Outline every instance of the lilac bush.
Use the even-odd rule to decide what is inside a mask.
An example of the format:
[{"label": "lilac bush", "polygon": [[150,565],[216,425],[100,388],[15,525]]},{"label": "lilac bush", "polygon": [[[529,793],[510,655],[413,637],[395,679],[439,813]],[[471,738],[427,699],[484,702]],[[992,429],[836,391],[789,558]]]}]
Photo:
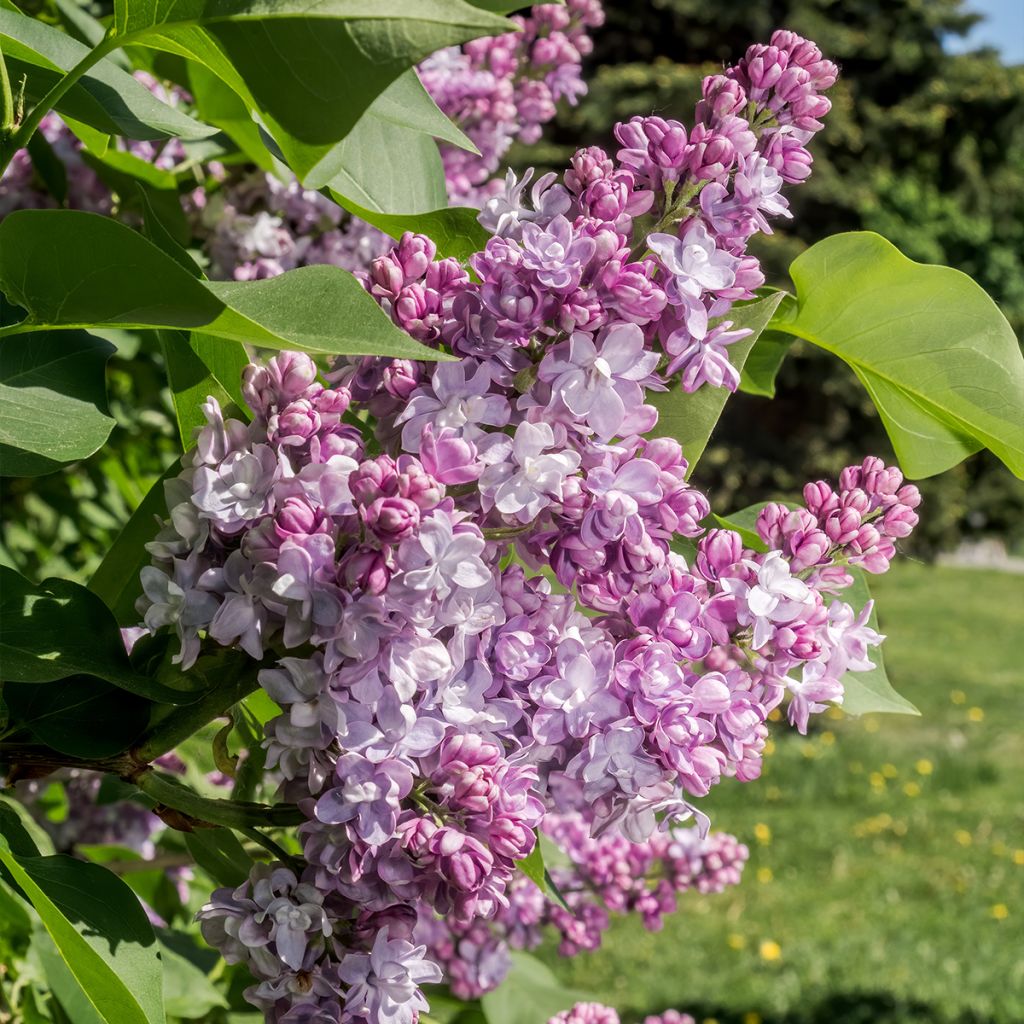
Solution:
[{"label": "lilac bush", "polygon": [[[259,680],[283,711],[267,725],[267,757],[285,798],[302,808],[301,862],[262,866],[236,891],[219,890],[200,914],[204,936],[257,979],[246,996],[273,1021],[414,1022],[426,1003],[420,986],[443,976],[465,997],[493,989],[507,971],[507,948],[535,945],[540,924],[554,925],[568,954],[598,945],[610,911],[637,911],[652,928],[687,887],[711,892],[737,880],[746,851],[730,837],[707,838],[708,820],[695,802],[724,778],[758,778],[770,712],[781,706],[802,733],[811,715],[842,702],[845,673],[869,670],[880,636],[842,596],[856,569],[881,573],[917,520],[918,490],[874,457],[844,471],[837,485],[809,483],[803,506],[766,505],[757,517],[755,547],[732,529],[706,527],[711,505],[687,480],[689,466],[677,441],[659,436],[651,392],[737,386],[727,346],[750,332],[728,319],[734,302],[752,298],[763,280],[746,242],[788,211],[782,186],[804,180],[836,70],[808,41],[781,31],[722,74],[706,78],[693,127],[652,116],[617,125],[618,153],[582,149],[560,180],[510,176],[479,214],[492,236],[466,269],[411,232],[371,264],[363,284],[401,329],[457,359],[434,364],[379,358],[339,358],[321,379],[309,356],[285,352],[245,369],[243,389],[253,422],[228,418],[211,397],[197,445],[167,489],[169,518],[155,543],[138,609],[150,626],[175,630],[185,670],[209,641],[279,660]],[[550,902],[516,870],[541,833],[565,850],[571,866],[550,871],[569,909]],[[611,1011],[584,1005],[563,1020],[615,1020]]]},{"label": "lilac bush", "polygon": [[[501,187],[501,182],[492,178],[513,142],[535,143],[561,103],[574,105],[587,89],[581,75],[582,59],[593,50],[589,33],[604,21],[600,0],[569,0],[564,4],[539,4],[509,19],[517,30],[436,52],[418,67],[420,79],[442,111],[457,124],[479,151],[474,153],[444,142],[440,146],[449,201],[457,205],[480,206]],[[197,235],[205,240],[214,276],[244,280],[274,276],[298,266],[327,263],[357,272],[390,248],[393,242],[384,232],[345,212],[330,199],[291,180],[284,182],[274,175],[254,171],[237,180],[215,165],[211,174],[223,180],[223,187],[193,196],[192,218]]]}]

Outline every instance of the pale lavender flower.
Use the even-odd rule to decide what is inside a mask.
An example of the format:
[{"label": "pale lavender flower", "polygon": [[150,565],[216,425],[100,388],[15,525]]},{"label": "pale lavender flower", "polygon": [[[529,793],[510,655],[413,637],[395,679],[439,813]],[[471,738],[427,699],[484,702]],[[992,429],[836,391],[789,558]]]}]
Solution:
[{"label": "pale lavender flower", "polygon": [[491,448],[483,457],[488,464],[480,479],[480,494],[486,506],[528,524],[548,505],[561,499],[564,482],[580,465],[580,455],[570,451],[558,451],[553,430],[547,423],[521,422],[512,441]]},{"label": "pale lavender flower", "polygon": [[411,792],[413,781],[409,768],[401,762],[393,759],[375,763],[359,754],[349,753],[340,756],[335,767],[336,787],[328,790],[317,801],[315,807],[316,819],[326,824],[347,824],[353,835],[372,847],[380,846],[393,837],[398,820],[399,802]]},{"label": "pale lavender flower", "polygon": [[420,1012],[428,1011],[429,1005],[419,985],[441,982],[442,974],[436,964],[425,958],[426,947],[401,939],[390,940],[388,929],[383,929],[377,934],[370,954],[348,953],[341,962],[340,976],[349,986],[345,999],[345,1009],[357,1019],[361,1016],[385,1024],[415,1024]]},{"label": "pale lavender flower", "polygon": [[557,345],[544,356],[538,372],[538,379],[550,383],[553,398],[557,398],[574,416],[592,428],[600,440],[609,440],[618,433],[629,410],[643,404],[643,384],[648,382],[659,361],[658,353],[645,350],[644,336],[640,327],[631,323],[618,323],[604,329],[595,340],[587,333],[575,332],[568,341]]},{"label": "pale lavender flower", "polygon": [[396,424],[403,424],[402,443],[406,451],[418,453],[424,428],[429,426],[436,434],[446,430],[472,441],[482,435],[481,425],[501,427],[508,423],[510,412],[509,402],[503,395],[491,393],[491,368],[486,364],[472,365],[469,359],[457,362],[439,363],[433,372],[430,388],[420,388],[414,391],[406,407],[396,420]]}]

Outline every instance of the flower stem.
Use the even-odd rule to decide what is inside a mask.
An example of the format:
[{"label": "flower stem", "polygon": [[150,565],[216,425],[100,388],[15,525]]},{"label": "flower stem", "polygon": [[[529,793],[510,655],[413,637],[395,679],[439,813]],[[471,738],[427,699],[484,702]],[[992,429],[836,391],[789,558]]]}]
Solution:
[{"label": "flower stem", "polygon": [[[86,72],[123,43],[120,39],[108,34],[50,89],[34,107],[31,112],[17,128],[0,141],[0,176],[4,172],[18,150],[25,147],[47,113],[55,107],[69,90],[84,76]],[[8,109],[4,106],[4,121],[6,125]],[[0,75],[7,81],[6,68]],[[7,82],[7,95],[11,91]],[[11,114],[13,128],[13,108]]]},{"label": "flower stem", "polygon": [[7,69],[2,50],[0,50],[0,143],[5,142],[13,130],[15,125],[14,101]]},{"label": "flower stem", "polygon": [[[297,825],[306,820],[299,808],[291,804],[269,805],[203,797],[171,777],[147,767],[131,779],[140,790],[164,806],[196,820],[239,830],[246,834],[246,830],[258,825],[283,827]],[[263,837],[259,840],[249,836],[266,847]]]}]

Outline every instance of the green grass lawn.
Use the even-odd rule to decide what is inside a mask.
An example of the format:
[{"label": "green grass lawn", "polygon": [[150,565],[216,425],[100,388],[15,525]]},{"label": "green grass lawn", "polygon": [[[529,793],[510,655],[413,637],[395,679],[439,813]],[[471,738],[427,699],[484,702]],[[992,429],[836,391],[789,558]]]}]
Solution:
[{"label": "green grass lawn", "polygon": [[600,951],[568,961],[549,956],[561,980],[619,1008],[627,1022],[671,1006],[689,1011],[708,1024],[893,1024],[904,1021],[1018,1024],[1024,1020],[1024,577],[903,564],[875,583],[890,679],[921,710],[923,717],[877,716],[846,718],[836,711],[820,718],[807,739],[778,727],[762,780],[746,786],[727,781],[705,803],[716,828],[731,831],[749,845],[752,854],[741,885],[715,897],[687,894],[660,934],[648,934],[636,920],[617,920]]}]

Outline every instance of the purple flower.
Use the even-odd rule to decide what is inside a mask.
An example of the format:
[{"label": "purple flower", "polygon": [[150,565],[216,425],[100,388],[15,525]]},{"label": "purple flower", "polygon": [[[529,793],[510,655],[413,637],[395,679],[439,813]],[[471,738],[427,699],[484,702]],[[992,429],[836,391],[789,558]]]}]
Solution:
[{"label": "purple flower", "polygon": [[253,520],[272,512],[273,486],[281,473],[279,456],[271,446],[257,443],[251,450],[233,450],[215,467],[200,465],[195,471],[193,501],[204,517],[212,522],[224,533],[237,533]]},{"label": "purple flower", "polygon": [[605,732],[592,735],[586,747],[567,766],[566,772],[577,777],[583,782],[584,797],[591,802],[612,793],[620,793],[628,797],[636,796],[640,790],[661,780],[664,773],[643,748],[644,734],[642,727],[625,719],[609,726]]},{"label": "purple flower", "polygon": [[670,375],[680,371],[683,390],[691,394],[706,383],[714,387],[723,387],[734,393],[739,386],[740,374],[730,360],[726,350],[728,346],[750,335],[752,330],[745,328],[729,330],[732,325],[731,321],[725,321],[706,334],[700,331],[697,337],[687,327],[674,330],[663,342],[666,353],[671,357],[667,370]]},{"label": "purple flower", "polygon": [[594,239],[577,235],[571,223],[563,215],[555,217],[543,227],[529,222],[522,227],[522,262],[524,267],[534,272],[540,284],[557,292],[566,293],[576,288],[579,284],[583,273],[596,251]]},{"label": "purple flower", "polygon": [[483,433],[481,425],[500,427],[508,422],[510,414],[509,402],[503,395],[489,393],[491,386],[491,371],[487,364],[478,364],[474,367],[469,360],[438,364],[432,376],[430,389],[422,388],[416,390],[403,411],[396,420],[396,424],[403,424],[402,443],[405,451],[419,453],[423,429],[429,425],[435,433],[445,430],[452,431],[454,435],[472,440]]},{"label": "purple flower", "polygon": [[789,624],[807,610],[813,594],[807,584],[792,575],[789,565],[780,552],[772,551],[763,557],[761,564],[746,563],[755,576],[751,583],[732,577],[724,577],[719,581],[724,590],[737,598],[737,610],[740,624],[753,625],[753,646],[755,650],[763,647],[772,637],[776,624]]},{"label": "purple flower", "polygon": [[614,659],[611,644],[598,644],[588,649],[575,639],[564,639],[556,651],[556,676],[539,676],[530,684],[530,692],[540,710],[534,715],[533,728],[535,737],[541,744],[557,744],[565,741],[566,737],[585,738],[592,730],[605,728],[623,714],[623,705],[610,690],[609,682]]},{"label": "purple flower", "polygon": [[697,302],[705,291],[718,291],[730,287],[734,282],[739,259],[717,245],[705,226],[698,220],[691,220],[680,237],[661,233],[650,234],[647,245],[658,257],[667,274],[666,293],[670,302],[680,306],[689,306]]},{"label": "purple flower", "polygon": [[198,656],[200,647],[198,629],[208,626],[218,609],[220,602],[215,595],[197,587],[201,567],[196,556],[185,559],[173,559],[171,576],[158,567],[148,566],[141,570],[142,595],[136,603],[136,610],[143,614],[146,627],[153,633],[164,626],[173,626],[181,644],[179,652],[172,660],[184,670],[192,666]]},{"label": "purple flower", "polygon": [[441,982],[442,976],[438,966],[425,958],[426,946],[417,946],[404,939],[389,940],[387,928],[378,932],[369,954],[349,953],[341,960],[340,977],[349,987],[345,997],[345,1007],[355,1020],[361,1017],[384,1024],[415,1024],[420,1012],[428,1011],[429,1005],[419,986],[423,984]]},{"label": "purple flower", "polygon": [[348,824],[352,834],[370,846],[381,846],[394,835],[398,820],[399,802],[411,791],[413,779],[408,767],[398,760],[388,759],[376,763],[359,754],[348,753],[339,758],[335,770],[336,787],[329,790],[315,802],[315,817],[326,824]]},{"label": "purple flower", "polygon": [[604,329],[595,341],[587,333],[575,332],[567,343],[562,343],[548,352],[541,363],[537,378],[550,383],[552,392],[571,413],[591,427],[600,439],[609,440],[620,430],[628,409],[641,405],[643,400],[642,383],[647,381],[659,362],[657,353],[646,351],[643,333],[636,324],[618,323]]},{"label": "purple flower", "polygon": [[514,439],[493,447],[484,454],[484,461],[489,463],[480,478],[480,494],[486,506],[526,524],[533,521],[544,508],[561,498],[565,479],[578,468],[581,456],[571,451],[550,451],[556,448],[554,432],[548,424],[523,422],[516,429]]}]

